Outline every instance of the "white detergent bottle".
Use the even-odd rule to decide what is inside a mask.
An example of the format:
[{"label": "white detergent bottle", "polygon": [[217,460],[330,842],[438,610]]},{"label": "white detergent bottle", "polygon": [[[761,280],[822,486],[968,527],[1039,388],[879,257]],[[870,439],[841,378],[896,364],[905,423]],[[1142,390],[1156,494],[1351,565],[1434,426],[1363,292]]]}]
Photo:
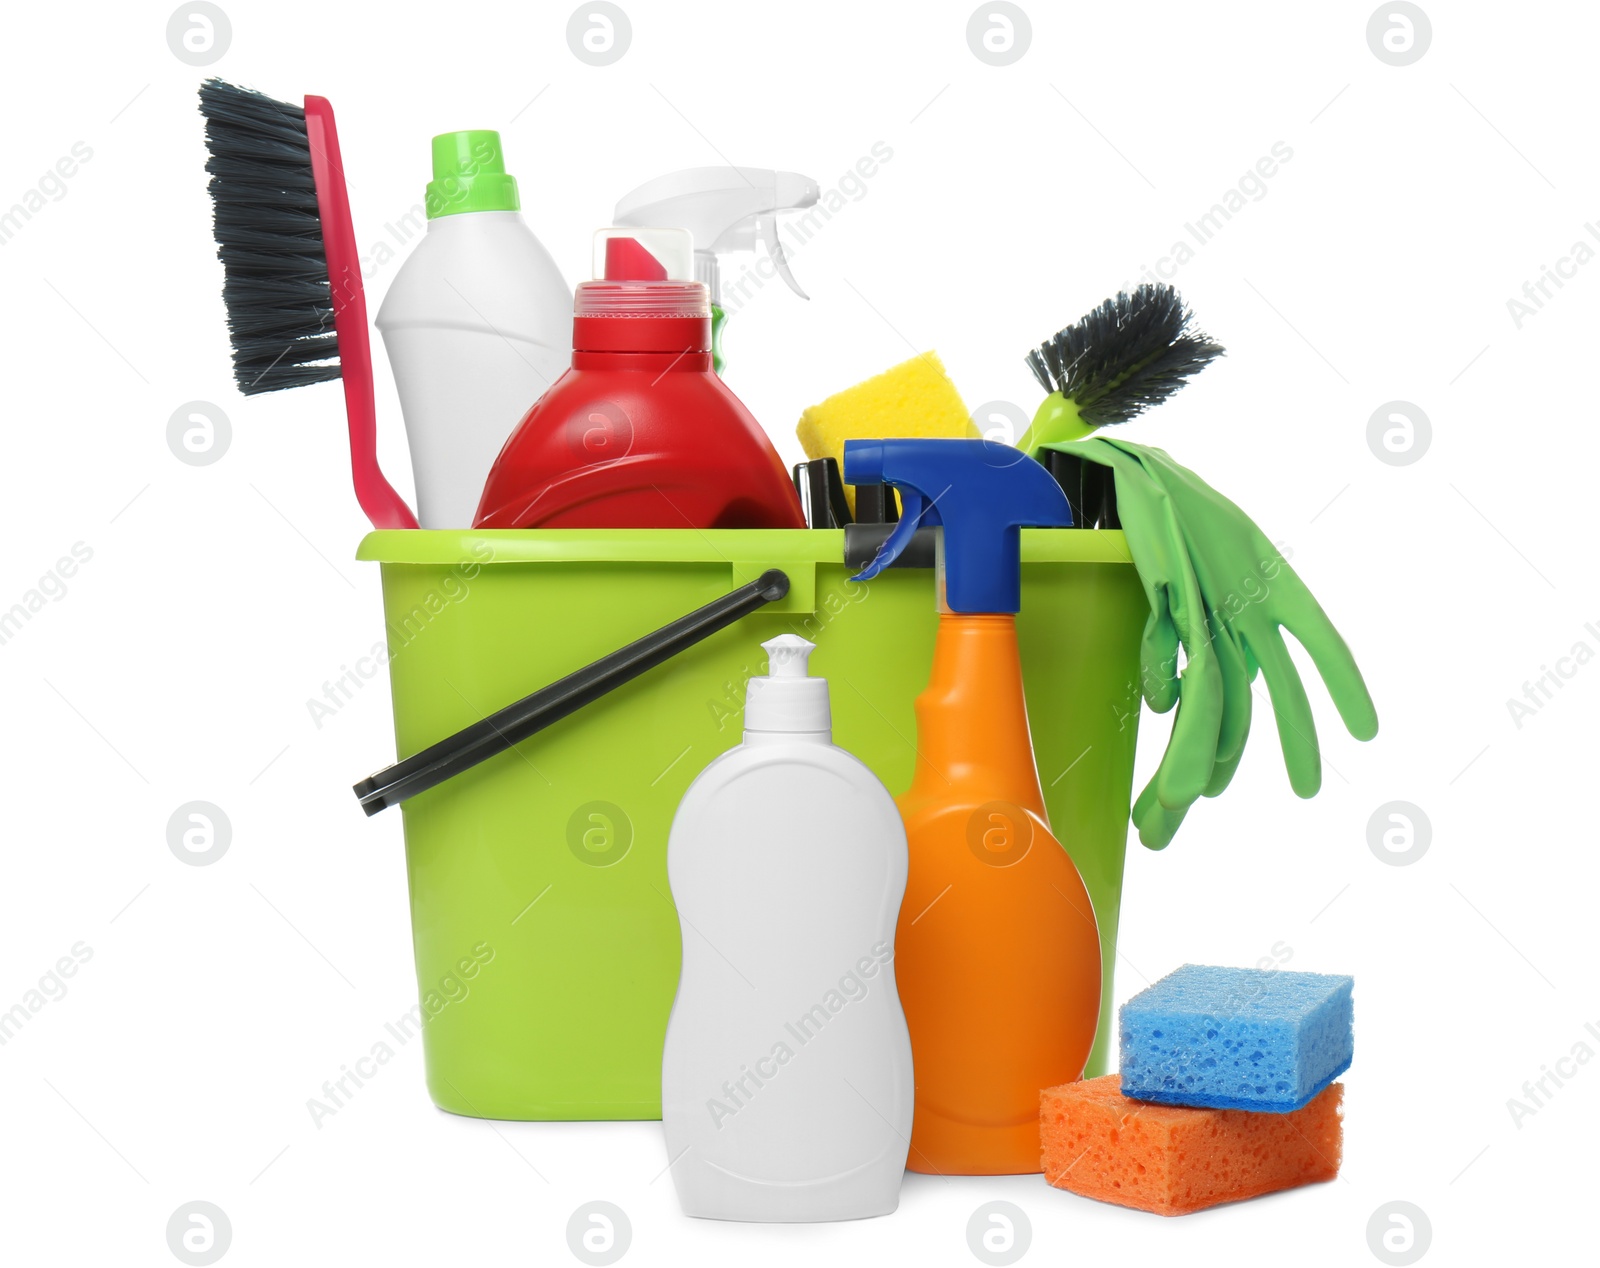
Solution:
[{"label": "white detergent bottle", "polygon": [[889,793],[863,763],[832,743],[827,680],[806,674],[812,644],[793,634],[768,640],[769,675],[748,682],[743,743],[713,761],[687,790],[673,821],[668,844],[668,875],[683,934],[682,972],[666,1035],[663,1065],[663,1122],[670,1166],[682,1207],[689,1216],[746,1221],[825,1221],[877,1216],[895,1211],[909,1147],[914,1091],[910,1042],[894,976],[893,938],[907,879],[908,855],[902,820]]},{"label": "white detergent bottle", "polygon": [[432,141],[433,176],[425,197],[428,231],[400,268],[377,315],[398,391],[411,454],[421,528],[471,528],[489,471],[509,435],[527,411],[570,364],[573,296],[552,259],[521,217],[516,180],[505,172],[498,132],[479,130],[441,134]]}]

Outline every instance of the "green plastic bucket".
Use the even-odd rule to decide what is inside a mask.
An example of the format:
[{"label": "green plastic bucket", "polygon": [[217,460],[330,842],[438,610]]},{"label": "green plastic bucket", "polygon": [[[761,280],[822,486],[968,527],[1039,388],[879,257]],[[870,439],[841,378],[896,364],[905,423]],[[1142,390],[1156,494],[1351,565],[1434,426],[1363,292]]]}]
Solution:
[{"label": "green plastic bucket", "polygon": [[[534,1120],[659,1118],[662,1041],[679,974],[681,939],[665,871],[668,826],[687,786],[713,758],[740,740],[746,679],[764,671],[761,641],[792,631],[816,642],[811,671],[830,680],[835,738],[898,794],[912,779],[915,736],[913,702],[929,675],[936,620],[932,571],[892,568],[868,584],[850,581],[840,530],[551,530],[373,532],[357,557],[381,563],[398,755],[405,757],[776,566],[791,577],[790,594],[517,746],[402,804],[410,899],[429,1091],[438,1107],[466,1116]],[[1111,988],[1137,726],[1138,651],[1147,605],[1120,531],[1023,530],[1023,610],[1018,623],[1034,746],[1051,824],[1082,873],[1099,917],[1105,980],[1101,1027],[1089,1073],[1102,1073],[1112,1037]]]}]

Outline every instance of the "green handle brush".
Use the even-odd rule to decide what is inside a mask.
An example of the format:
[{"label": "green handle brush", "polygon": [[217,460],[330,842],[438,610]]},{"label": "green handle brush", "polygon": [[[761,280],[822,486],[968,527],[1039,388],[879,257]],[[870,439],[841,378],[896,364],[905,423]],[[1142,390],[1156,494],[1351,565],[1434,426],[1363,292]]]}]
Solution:
[{"label": "green handle brush", "polygon": [[1193,327],[1193,315],[1176,291],[1169,286],[1148,284],[1110,299],[1027,354],[1027,365],[1047,393],[1018,447],[1036,458],[1042,445],[1080,440],[1105,425],[1123,423],[1170,396],[1226,350]]}]

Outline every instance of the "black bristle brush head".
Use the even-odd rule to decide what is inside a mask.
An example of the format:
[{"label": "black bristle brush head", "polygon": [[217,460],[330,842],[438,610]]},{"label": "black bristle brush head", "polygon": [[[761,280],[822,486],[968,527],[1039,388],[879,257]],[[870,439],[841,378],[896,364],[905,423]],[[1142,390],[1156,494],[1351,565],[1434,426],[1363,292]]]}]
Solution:
[{"label": "black bristle brush head", "polygon": [[1027,364],[1042,387],[1076,402],[1081,420],[1095,427],[1126,422],[1176,392],[1187,380],[1225,352],[1222,346],[1192,327],[1193,315],[1176,291],[1169,286],[1147,284],[1109,300],[1026,355]]},{"label": "black bristle brush head", "polygon": [[256,394],[340,378],[331,291],[303,108],[211,78],[199,90],[209,157],[206,167],[215,212],[214,234],[225,275],[223,292],[233,352],[234,375],[242,394]]}]

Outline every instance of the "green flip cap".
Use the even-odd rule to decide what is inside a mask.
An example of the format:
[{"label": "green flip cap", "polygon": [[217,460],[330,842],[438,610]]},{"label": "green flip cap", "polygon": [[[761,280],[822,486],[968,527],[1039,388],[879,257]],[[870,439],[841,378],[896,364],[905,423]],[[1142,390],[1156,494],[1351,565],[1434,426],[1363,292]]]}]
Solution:
[{"label": "green flip cap", "polygon": [[467,130],[437,135],[432,140],[432,179],[426,187],[425,210],[429,219],[457,213],[483,211],[518,211],[520,207],[516,179],[506,173],[499,133],[493,130]]}]

